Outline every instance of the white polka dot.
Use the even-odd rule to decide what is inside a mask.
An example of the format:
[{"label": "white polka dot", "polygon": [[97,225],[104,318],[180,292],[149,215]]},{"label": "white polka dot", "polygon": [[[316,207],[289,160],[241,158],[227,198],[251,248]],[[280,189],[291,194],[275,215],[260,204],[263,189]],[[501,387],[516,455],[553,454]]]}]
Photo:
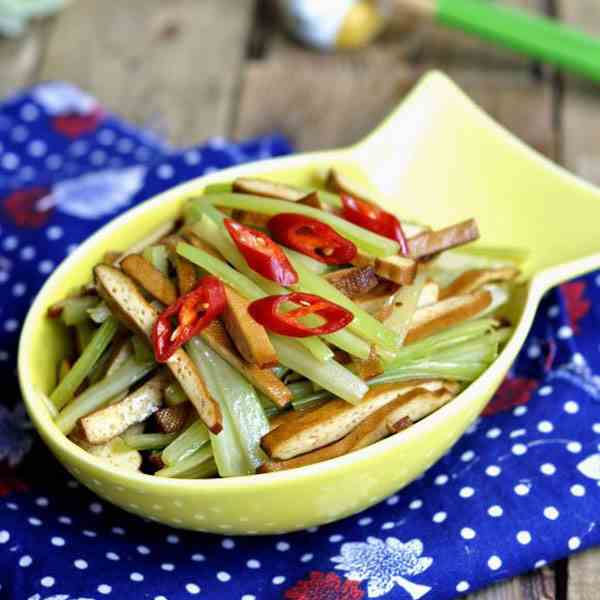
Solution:
[{"label": "white polka dot", "polygon": [[395,527],[395,523],[390,521],[386,522],[381,525],[381,529],[386,530],[387,530],[391,529]]},{"label": "white polka dot", "polygon": [[465,451],[461,456],[461,460],[464,462],[468,462],[470,461],[474,458],[475,454],[476,453],[472,450],[467,450],[469,451]]},{"label": "white polka dot", "polygon": [[19,143],[23,142],[28,138],[29,132],[27,128],[21,125],[16,125],[11,131],[11,136],[14,141]]},{"label": "white polka dot", "polygon": [[538,431],[542,433],[550,433],[553,431],[554,427],[552,423],[550,421],[544,420],[545,421],[540,421],[537,426]]},{"label": "white polka dot", "polygon": [[150,549],[146,546],[142,545],[138,545],[137,548],[138,553],[143,554],[141,555],[146,555],[150,554]]},{"label": "white polka dot", "polygon": [[448,475],[444,474],[439,474],[434,480],[434,484],[437,485],[444,485],[448,482],[449,478]]},{"label": "white polka dot", "polygon": [[32,563],[33,561],[30,555],[25,555],[20,558],[18,563],[20,567],[25,568],[29,567]]},{"label": "white polka dot", "polygon": [[28,520],[29,523],[33,526],[39,526],[43,523],[42,522],[39,518],[34,517],[30,517]]},{"label": "white polka dot", "polygon": [[0,351],[0,361],[4,361],[3,362],[8,360],[9,356],[8,352],[4,351]]},{"label": "white polka dot", "polygon": [[175,544],[179,543],[180,539],[177,535],[171,534],[167,536],[166,541],[171,544]]},{"label": "white polka dot", "polygon": [[521,482],[514,487],[514,491],[517,495],[522,496],[529,494],[530,490],[530,486]]},{"label": "white polka dot", "polygon": [[307,562],[309,562],[315,556],[311,553],[305,553],[300,557],[300,561],[304,563]]},{"label": "white polka dot", "polygon": [[43,260],[39,263],[38,268],[39,272],[43,274],[47,274],[51,272],[52,271],[54,267],[54,263],[50,260]]},{"label": "white polka dot", "polygon": [[46,576],[41,579],[40,582],[42,586],[48,588],[52,587],[55,583],[55,579],[54,578],[50,576]]},{"label": "white polka dot", "polygon": [[538,358],[541,354],[541,349],[539,345],[535,344],[531,344],[528,348],[527,352],[528,356],[530,359],[534,359]]},{"label": "white polka dot", "polygon": [[53,170],[59,169],[62,165],[63,163],[63,159],[58,155],[53,154],[48,156],[45,161],[46,166],[50,169]]},{"label": "white polka dot", "polygon": [[546,518],[550,520],[556,520],[559,516],[559,511],[553,506],[549,506],[545,508],[544,509],[543,513]]},{"label": "white polka dot", "polygon": [[432,518],[433,522],[437,523],[441,523],[445,521],[447,517],[447,513],[442,511],[435,513]]},{"label": "white polka dot", "polygon": [[88,567],[88,563],[85,560],[81,559],[76,559],[73,564],[76,568],[82,570],[86,569]]},{"label": "white polka dot", "polygon": [[559,306],[555,305],[554,305],[549,308],[547,313],[550,318],[555,318],[560,314],[560,310]]},{"label": "white polka dot", "polygon": [[121,527],[113,527],[111,530],[114,534],[119,535],[123,535],[125,534],[125,530]]},{"label": "white polka dot", "polygon": [[514,408],[512,412],[513,412],[513,415],[518,416],[522,416],[526,414],[527,412],[527,407],[522,405]]},{"label": "white polka dot", "polygon": [[501,560],[498,556],[494,555],[489,558],[488,562],[488,566],[491,570],[495,571],[501,568],[502,564]]},{"label": "white polka dot", "polygon": [[39,109],[35,105],[31,103],[27,103],[22,106],[20,110],[20,116],[24,121],[31,122],[37,119],[39,115]]},{"label": "white polka dot", "polygon": [[113,552],[107,552],[106,554],[106,558],[112,561],[118,561],[119,559],[119,555]]},{"label": "white polka dot", "polygon": [[35,257],[36,253],[36,251],[34,247],[29,245],[24,247],[23,247],[20,252],[20,256],[22,260],[27,260],[25,261],[31,260]]},{"label": "white polka dot", "polygon": [[196,553],[191,556],[191,560],[195,562],[202,562],[206,560],[204,555],[200,554],[201,553]]},{"label": "white polka dot", "polygon": [[246,564],[248,568],[253,569],[259,569],[261,565],[261,564],[258,560],[254,559],[249,559]]},{"label": "white polka dot", "polygon": [[539,560],[534,563],[534,568],[537,569],[538,569],[546,565],[547,563],[547,561],[543,560]]},{"label": "white polka dot", "polygon": [[532,539],[531,535],[529,531],[522,530],[517,533],[516,538],[519,543],[523,545],[526,545],[530,543]]},{"label": "white polka dot", "polygon": [[9,279],[10,277],[8,271],[4,270],[0,271],[0,283],[6,283]]},{"label": "white polka dot", "polygon": [[51,538],[51,544],[54,546],[61,547],[65,545],[65,539],[61,537],[56,536]]},{"label": "white polka dot", "polygon": [[200,591],[200,587],[196,584],[192,583],[188,583],[185,587],[187,592],[194,595],[199,593]]},{"label": "white polka dot", "polygon": [[89,505],[89,509],[92,513],[97,514],[98,514],[102,513],[103,509],[102,505],[99,503],[95,502]]},{"label": "white polka dot", "polygon": [[566,447],[568,451],[575,454],[581,452],[582,448],[582,446],[580,442],[574,441],[572,441],[568,443]]},{"label": "white polka dot", "polygon": [[397,504],[399,500],[399,498],[397,495],[393,495],[386,500],[386,504],[392,506]]},{"label": "white polka dot", "polygon": [[461,529],[460,534],[462,538],[466,540],[470,540],[474,538],[476,536],[476,532],[471,528],[467,527],[465,527]]},{"label": "white polka dot", "polygon": [[470,586],[468,582],[463,580],[458,583],[455,588],[457,592],[461,593],[465,592],[469,590]]},{"label": "white polka dot", "polygon": [[97,136],[98,142],[103,145],[109,145],[113,143],[116,137],[115,133],[113,131],[106,129],[102,129]]},{"label": "white polka dot", "polygon": [[13,285],[12,290],[12,294],[17,297],[23,296],[25,294],[27,287],[23,282],[18,282]]},{"label": "white polka dot", "polygon": [[420,509],[423,505],[423,501],[420,499],[415,499],[411,501],[409,505],[409,509],[414,510]]},{"label": "white polka dot", "polygon": [[221,545],[224,549],[232,549],[235,547],[235,543],[231,538],[226,538],[222,540]]},{"label": "white polka dot", "polygon": [[279,585],[285,582],[286,578],[284,576],[278,575],[280,576],[276,576],[272,579],[272,583],[276,585]]},{"label": "white polka dot", "polygon": [[170,563],[162,563],[161,565],[161,569],[168,572],[172,572],[175,568],[174,564]]},{"label": "white polka dot", "polygon": [[9,152],[5,153],[0,159],[0,165],[7,170],[14,170],[18,167],[20,163],[20,159],[16,154]]},{"label": "white polka dot", "polygon": [[118,141],[116,148],[117,146],[117,151],[124,154],[128,153],[132,151],[134,146],[133,142],[129,139],[127,138],[123,138]]},{"label": "white polka dot", "polygon": [[511,450],[514,455],[519,456],[524,455],[527,451],[527,447],[525,444],[519,443],[514,445],[513,446]]},{"label": "white polka dot", "polygon": [[[281,541],[276,544],[276,549],[281,552],[284,552],[289,550],[290,549],[290,545],[289,543],[284,541]],[[332,541],[331,539],[330,537],[330,541]]]},{"label": "white polka dot", "polygon": [[342,540],[343,538],[343,536],[339,534],[334,534],[329,537],[329,541],[332,543],[336,543]]},{"label": "white polka dot", "polygon": [[78,140],[69,146],[69,151],[72,155],[77,156],[82,156],[88,152],[89,145],[86,141],[82,140]]},{"label": "white polka dot", "polygon": [[2,246],[5,250],[10,251],[16,249],[18,245],[18,239],[16,236],[10,235],[12,236],[8,236],[2,241]]},{"label": "white polka dot", "polygon": [[570,487],[570,493],[574,496],[578,497],[582,497],[586,494],[586,490],[584,486],[580,484],[576,484]]},{"label": "white polka dot", "polygon": [[359,519],[358,524],[361,526],[366,526],[372,523],[373,519],[370,517],[361,517],[363,518]]},{"label": "white polka dot", "polygon": [[219,571],[216,576],[219,581],[224,582],[228,582],[231,578],[230,574],[224,571]]},{"label": "white polka dot", "polygon": [[541,396],[546,396],[550,395],[553,391],[553,387],[549,385],[546,385],[539,388],[538,393]]},{"label": "white polka dot", "polygon": [[571,328],[571,327],[565,325],[560,327],[557,334],[560,339],[568,339],[572,337],[573,336],[573,332]]},{"label": "white polka dot", "polygon": [[184,160],[188,165],[193,166],[199,164],[201,161],[201,154],[196,150],[191,150],[184,153]]},{"label": "white polka dot", "polygon": [[8,319],[4,324],[4,329],[8,332],[12,332],[17,330],[19,326],[19,322],[15,319]]},{"label": "white polka dot", "polygon": [[501,506],[497,505],[493,505],[487,511],[489,516],[494,517],[499,517],[503,515],[503,510]]},{"label": "white polka dot", "polygon": [[556,472],[556,468],[553,464],[549,463],[545,463],[540,466],[540,470],[542,474],[547,475],[552,475]]},{"label": "white polka dot", "polygon": [[97,537],[97,533],[95,531],[85,529],[87,530],[83,530],[82,533],[84,536],[92,538]]},{"label": "white polka dot", "polygon": [[241,598],[241,600],[256,600],[256,598],[254,595],[250,594],[244,594]]},{"label": "white polka dot", "polygon": [[41,140],[33,140],[28,144],[27,149],[28,153],[33,157],[38,158],[46,154],[47,150],[47,146],[45,142]]},{"label": "white polka dot", "polygon": [[154,600],[166,600],[168,599],[164,596],[161,595],[159,596],[154,597]]},{"label": "white polka dot", "polygon": [[487,437],[491,439],[493,439],[497,438],[501,435],[501,431],[499,428],[495,427],[487,431],[486,436]]},{"label": "white polka dot", "polygon": [[567,401],[564,405],[563,407],[565,411],[569,414],[576,414],[579,410],[579,405],[577,402],[573,401]]},{"label": "white polka dot", "polygon": [[157,176],[162,179],[167,179],[171,178],[174,174],[174,170],[172,166],[168,164],[163,164],[158,167],[157,172]]},{"label": "white polka dot", "polygon": [[105,163],[107,159],[107,153],[102,150],[96,149],[89,155],[89,159],[90,163],[97,166],[101,165]]},{"label": "white polka dot", "polygon": [[493,477],[497,477],[502,471],[500,467],[496,465],[491,465],[486,468],[485,473],[489,476]]},{"label": "white polka dot", "polygon": [[578,549],[581,545],[581,541],[579,537],[573,536],[568,541],[568,545],[569,549],[573,551]]},{"label": "white polka dot", "polygon": [[475,491],[472,487],[466,486],[460,489],[459,493],[460,497],[465,498],[469,498],[473,496],[475,492]]},{"label": "white polka dot", "polygon": [[34,179],[36,174],[35,170],[31,167],[30,166],[26,166],[21,169],[19,173],[19,177],[24,181],[30,181]]},{"label": "white polka dot", "polygon": [[66,249],[68,255],[72,253],[78,248],[78,244],[69,244]]},{"label": "white polka dot", "polygon": [[130,580],[134,582],[140,582],[144,580],[144,576],[141,573],[137,572],[132,572],[130,575]]},{"label": "white polka dot", "polygon": [[112,587],[110,585],[104,584],[100,584],[97,588],[98,592],[105,595],[110,593],[112,591]]},{"label": "white polka dot", "polygon": [[12,502],[7,502],[5,506],[11,510],[18,510],[18,506],[16,503]]}]

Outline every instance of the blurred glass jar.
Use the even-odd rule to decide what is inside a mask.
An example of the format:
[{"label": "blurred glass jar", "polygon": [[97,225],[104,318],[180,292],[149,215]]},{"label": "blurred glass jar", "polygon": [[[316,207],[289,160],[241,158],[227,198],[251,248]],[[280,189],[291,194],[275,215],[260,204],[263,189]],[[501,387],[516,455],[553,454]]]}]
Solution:
[{"label": "blurred glass jar", "polygon": [[388,20],[391,11],[390,0],[276,0],[286,28],[293,36],[304,44],[323,50],[358,48],[366,45],[381,32]]}]

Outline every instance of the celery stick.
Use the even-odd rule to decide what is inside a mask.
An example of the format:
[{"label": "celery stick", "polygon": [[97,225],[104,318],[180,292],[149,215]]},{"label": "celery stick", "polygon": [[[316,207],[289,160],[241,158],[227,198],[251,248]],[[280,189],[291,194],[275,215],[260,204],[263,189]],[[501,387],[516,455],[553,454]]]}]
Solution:
[{"label": "celery stick", "polygon": [[196,452],[199,449],[206,445],[209,441],[209,434],[207,428],[201,420],[197,419],[174,439],[163,451],[161,456],[163,461],[166,465],[172,465]]},{"label": "celery stick", "polygon": [[215,462],[212,457],[212,450],[209,445],[196,451],[189,456],[168,467],[158,470],[154,475],[159,477],[182,478],[193,478],[208,477],[216,473]]},{"label": "celery stick", "polygon": [[188,401],[188,398],[178,382],[173,382],[166,387],[164,394],[165,404],[170,407],[178,405]]},{"label": "celery stick", "polygon": [[331,394],[325,390],[323,390],[297,400],[292,400],[292,406],[294,410],[304,410],[316,405],[322,401],[328,399],[332,398]]},{"label": "celery stick", "polygon": [[285,367],[281,365],[277,365],[271,369],[275,376],[281,379],[285,376],[288,371],[289,370]]},{"label": "celery stick", "polygon": [[139,336],[135,334],[131,339],[134,355],[137,361],[141,363],[154,360],[154,354],[147,341]]},{"label": "celery stick", "polygon": [[371,315],[357,305],[334,286],[322,278],[305,268],[297,259],[295,251],[285,249],[286,253],[290,259],[299,276],[299,283],[295,286],[300,290],[307,291],[318,295],[347,309],[354,315],[354,319],[347,327],[352,331],[374,344],[379,345],[390,350],[396,350],[400,345],[400,341],[396,333],[386,327]]},{"label": "celery stick", "polygon": [[97,330],[89,320],[85,320],[76,324],[75,329],[77,345],[81,353],[82,353],[91,341],[94,335]]},{"label": "celery stick", "polygon": [[125,432],[121,437],[130,448],[138,450],[146,450],[163,449],[177,437],[178,433],[140,433],[138,434]]},{"label": "celery stick", "polygon": [[447,329],[401,348],[398,352],[395,359],[386,366],[386,370],[390,370],[399,367],[408,362],[435,354],[474,338],[480,337],[490,331],[493,327],[495,321],[490,318],[485,318],[465,322]]},{"label": "celery stick", "polygon": [[330,213],[304,205],[281,200],[245,194],[227,193],[205,195],[200,199],[195,199],[190,202],[208,202],[220,207],[241,209],[271,215],[287,212],[305,215],[321,221],[331,226],[341,235],[355,243],[361,250],[378,257],[388,256],[399,252],[399,246],[397,242],[374,233]]},{"label": "celery stick", "polygon": [[87,311],[91,320],[98,324],[104,323],[112,314],[110,310],[106,304],[102,301],[95,306]]},{"label": "celery stick", "polygon": [[157,366],[153,361],[141,364],[136,362],[134,358],[130,358],[114,373],[88,388],[61,411],[56,422],[59,429],[66,434],[70,432],[80,418],[102,407],[112,398],[128,389],[132,384],[141,379]]},{"label": "celery stick", "polygon": [[98,303],[98,298],[91,296],[83,296],[81,297],[69,297],[64,300],[61,316],[64,323],[68,326],[75,326],[89,319],[88,309],[90,309]]},{"label": "celery stick", "polygon": [[228,193],[232,191],[232,182],[219,182],[217,183],[210,184],[205,187],[204,192],[205,194],[220,193],[224,193],[224,192]]},{"label": "celery stick", "polygon": [[281,412],[281,409],[276,406],[272,401],[263,394],[257,390],[257,394],[262,407],[266,417],[269,419],[275,415]]},{"label": "celery stick", "polygon": [[[203,268],[212,274],[222,279],[224,283],[228,284],[244,297],[253,300],[264,297],[266,294],[260,287],[245,275],[235,270],[224,262],[197,248],[185,243],[179,243],[177,246],[177,252],[195,264]],[[333,355],[332,351],[318,338],[305,338],[298,342],[307,347],[320,361],[325,361],[331,359]]]},{"label": "celery stick", "polygon": [[357,376],[334,360],[323,363],[316,360],[310,353],[287,338],[273,334],[271,340],[281,362],[310,380],[317,383],[335,395],[351,403],[356,404],[362,399],[368,390],[367,385]]},{"label": "celery stick", "polygon": [[492,333],[462,343],[447,349],[441,352],[437,352],[431,357],[438,361],[443,362],[447,360],[459,362],[487,362],[491,364],[497,357],[499,344],[496,336]]},{"label": "celery stick", "polygon": [[313,383],[309,381],[299,381],[301,382],[296,382],[289,385],[288,386],[292,394],[292,400],[298,400],[314,393]]},{"label": "celery stick", "polygon": [[55,406],[59,410],[63,407],[72,399],[74,394],[106,349],[115,335],[119,326],[117,321],[112,317],[105,321],[101,327],[97,329],[93,337],[88,345],[64,378],[50,395],[50,399]]},{"label": "celery stick", "polygon": [[325,263],[316,260],[309,256],[299,253],[297,257],[303,264],[306,268],[315,273],[319,275],[323,275],[331,270],[329,265]]},{"label": "celery stick", "polygon": [[143,257],[164,275],[167,276],[168,272],[168,251],[166,247],[160,243],[156,245],[152,245],[145,248],[142,253]]},{"label": "celery stick", "polygon": [[107,372],[108,365],[111,359],[112,353],[110,346],[102,355],[97,361],[94,366],[91,370],[88,376],[88,380],[90,384],[94,384],[105,376]]},{"label": "celery stick", "polygon": [[410,323],[417,308],[419,298],[426,281],[426,274],[421,271],[416,277],[412,285],[404,286],[400,289],[396,298],[396,303],[389,318],[384,321],[384,325],[396,333],[401,343],[403,343],[409,328]]},{"label": "celery stick", "polygon": [[374,385],[382,383],[392,383],[412,379],[424,379],[439,378],[451,380],[470,382],[474,380],[482,374],[489,365],[489,363],[481,362],[441,362],[434,359],[422,359],[424,360],[408,363],[401,367],[384,373],[370,380],[368,385]]},{"label": "celery stick", "polygon": [[269,424],[256,393],[247,380],[216,353],[200,337],[191,339],[187,346],[194,361],[208,364],[219,385],[218,396],[221,401],[221,406],[226,406],[230,415],[247,462],[252,466],[254,470],[264,462],[265,456],[260,446],[261,439],[269,430]]}]

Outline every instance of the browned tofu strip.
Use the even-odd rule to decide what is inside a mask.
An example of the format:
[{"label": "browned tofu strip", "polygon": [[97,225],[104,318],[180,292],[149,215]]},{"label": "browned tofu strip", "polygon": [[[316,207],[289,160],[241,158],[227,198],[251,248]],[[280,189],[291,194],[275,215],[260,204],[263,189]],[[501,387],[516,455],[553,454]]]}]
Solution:
[{"label": "browned tofu strip", "polygon": [[508,281],[515,279],[519,274],[519,270],[511,267],[502,267],[504,268],[486,269],[476,269],[467,271],[463,273],[458,277],[448,286],[440,291],[440,300],[453,296],[470,293],[475,291],[487,284]]},{"label": "browned tofu strip", "polygon": [[285,423],[263,436],[260,444],[271,458],[283,460],[305,453],[329,444],[345,436],[359,423],[382,406],[414,388],[421,387],[433,392],[446,386],[443,380],[422,381],[412,380],[405,382],[372,387],[359,404],[351,405],[340,399],[333,400],[314,410],[309,410],[305,414],[289,423]]},{"label": "browned tofu strip", "polygon": [[126,274],[154,297],[168,307],[177,300],[177,293],[175,287],[167,277],[166,277],[148,261],[142,256],[136,254],[132,254],[121,260],[121,268]]},{"label": "browned tofu strip", "polygon": [[255,195],[280,199],[295,202],[306,196],[306,192],[292,186],[277,182],[273,182],[265,179],[241,177],[235,180],[233,184],[233,191]]},{"label": "browned tofu strip", "polygon": [[492,301],[492,296],[489,291],[486,290],[459,296],[453,296],[429,306],[417,309],[412,320],[405,341],[406,345],[431,335],[473,317],[488,307]]},{"label": "browned tofu strip", "polygon": [[374,347],[371,347],[370,355],[367,359],[361,360],[356,358],[352,361],[357,375],[362,379],[366,381],[382,373],[383,373],[383,365]]},{"label": "browned tofu strip", "polygon": [[223,315],[223,322],[230,336],[242,357],[250,364],[254,364],[262,369],[274,367],[278,362],[278,358],[264,327],[255,321],[249,314],[247,309],[250,303],[244,298],[228,286],[225,286],[227,305]]},{"label": "browned tofu strip", "polygon": [[[156,309],[146,301],[130,278],[118,269],[104,265],[98,265],[94,270],[95,277],[101,285],[103,297],[111,304],[117,306],[119,310],[115,315],[126,315],[125,325],[133,324],[135,329],[144,333],[149,339],[153,325],[158,315]],[[166,363],[169,368],[198,412],[199,416],[210,430],[214,433],[218,433],[222,428],[222,417],[219,405],[209,393],[200,374],[193,362],[182,348],[178,348]]]},{"label": "browned tofu strip", "polygon": [[365,294],[371,291],[379,284],[379,280],[372,265],[368,265],[364,267],[352,267],[339,270],[328,274],[324,276],[326,280],[351,299]]},{"label": "browned tofu strip", "polygon": [[233,367],[240,372],[259,390],[263,393],[279,407],[284,407],[291,401],[292,395],[288,387],[278,379],[270,369],[262,369],[256,365],[244,361],[233,344],[221,321],[215,320],[199,334],[211,347],[218,354]]},{"label": "browned tofu strip", "polygon": [[154,417],[160,430],[165,433],[172,433],[177,432],[183,429],[189,416],[190,404],[186,402],[175,406],[167,407],[162,408],[155,413]]},{"label": "browned tofu strip", "polygon": [[379,277],[401,285],[408,285],[412,283],[416,274],[417,264],[415,260],[399,255],[394,255],[382,258],[375,257],[359,251],[351,262],[358,267],[366,267],[371,266]]},{"label": "browned tofu strip", "polygon": [[277,471],[305,466],[344,455],[372,444],[390,435],[390,427],[399,422],[403,422],[405,428],[414,421],[406,413],[416,414],[420,420],[450,400],[453,395],[443,389],[433,392],[420,388],[416,388],[394,399],[374,412],[358,424],[356,428],[338,441],[307,453],[284,461],[268,461],[259,468],[260,473]]},{"label": "browned tofu strip", "polygon": [[417,259],[431,256],[445,250],[477,240],[479,237],[479,232],[477,224],[473,218],[437,231],[426,231],[408,240],[410,254],[413,258]]},{"label": "browned tofu strip", "polygon": [[109,251],[104,254],[102,263],[109,265],[115,264],[114,263],[120,258],[121,254],[121,253],[114,251]]},{"label": "browned tofu strip", "polygon": [[398,421],[392,422],[388,419],[387,423],[390,434],[397,433],[406,429],[412,425],[412,421],[407,417],[401,417]]},{"label": "browned tofu strip", "polygon": [[271,217],[271,215],[267,215],[250,211],[236,209],[232,211],[231,218],[240,223],[246,226],[254,228],[266,228]]},{"label": "browned tofu strip", "polygon": [[119,402],[105,407],[80,419],[81,427],[87,441],[93,444],[99,444],[104,443],[122,433],[132,425],[142,422],[159,409],[162,403],[163,391],[169,381],[168,372],[162,371]]},{"label": "browned tofu strip", "polygon": [[382,281],[375,288],[363,295],[357,296],[353,299],[356,304],[380,320],[386,320],[381,318],[392,311],[396,301],[397,295],[401,288],[398,284]]},{"label": "browned tofu strip", "polygon": [[161,242],[168,248],[169,258],[175,269],[177,278],[177,285],[180,295],[184,295],[190,292],[196,287],[197,279],[196,267],[190,261],[176,253],[176,245],[183,240],[178,236],[173,235],[166,238]]},{"label": "browned tofu strip", "polygon": [[334,212],[333,207],[321,201],[317,191],[313,191],[296,201],[297,204],[302,204],[314,208],[328,212]]}]

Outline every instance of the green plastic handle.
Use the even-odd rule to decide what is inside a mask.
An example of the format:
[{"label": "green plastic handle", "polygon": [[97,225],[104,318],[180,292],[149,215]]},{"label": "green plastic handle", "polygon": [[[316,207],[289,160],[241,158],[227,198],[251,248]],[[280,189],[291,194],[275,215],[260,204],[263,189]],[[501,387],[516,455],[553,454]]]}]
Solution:
[{"label": "green plastic handle", "polygon": [[519,10],[490,4],[487,0],[438,0],[436,18],[445,25],[462,30],[529,56],[575,72],[595,81],[600,81],[600,41],[548,18],[531,15]]}]

